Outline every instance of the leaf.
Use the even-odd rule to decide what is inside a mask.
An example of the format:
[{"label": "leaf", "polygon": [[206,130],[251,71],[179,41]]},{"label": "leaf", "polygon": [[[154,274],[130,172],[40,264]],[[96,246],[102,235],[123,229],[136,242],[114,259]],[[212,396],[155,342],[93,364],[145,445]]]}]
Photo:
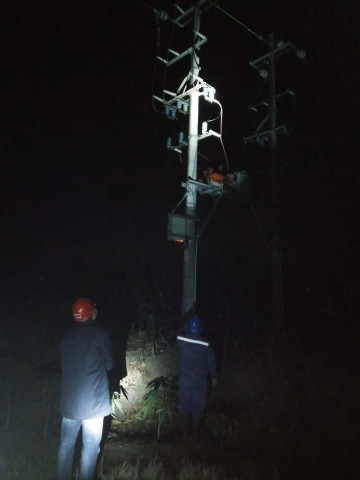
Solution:
[{"label": "leaf", "polygon": [[120,394],[121,392],[128,401],[128,393],[126,389],[121,385],[119,385],[120,392]]},{"label": "leaf", "polygon": [[162,386],[166,386],[166,378],[162,376],[160,376],[155,378],[148,383],[146,388],[152,388],[156,390],[157,390]]}]

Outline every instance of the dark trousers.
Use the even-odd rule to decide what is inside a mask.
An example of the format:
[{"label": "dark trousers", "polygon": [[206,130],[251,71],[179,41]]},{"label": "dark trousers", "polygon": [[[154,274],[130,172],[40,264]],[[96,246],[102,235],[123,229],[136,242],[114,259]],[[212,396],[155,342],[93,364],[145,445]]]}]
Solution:
[{"label": "dark trousers", "polygon": [[179,390],[179,407],[180,411],[184,416],[191,415],[194,420],[200,419],[204,417],[207,403],[207,398],[208,384],[207,380],[196,383],[190,383],[186,381],[180,379]]}]

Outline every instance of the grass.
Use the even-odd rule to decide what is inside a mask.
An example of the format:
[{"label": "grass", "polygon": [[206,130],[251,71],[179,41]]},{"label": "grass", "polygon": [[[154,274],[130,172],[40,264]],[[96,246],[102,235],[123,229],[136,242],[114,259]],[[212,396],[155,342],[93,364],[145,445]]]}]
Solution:
[{"label": "grass", "polygon": [[3,428],[0,431],[0,478],[3,480],[50,480],[55,479],[56,463],[56,454],[57,444],[53,439],[44,437],[41,433],[37,433],[18,428],[7,429]]},{"label": "grass", "polygon": [[100,477],[103,480],[166,480],[164,468],[162,461],[160,461],[155,457],[151,459],[147,460],[141,457],[138,457],[135,462],[130,462],[126,461],[112,469],[111,472]]},{"label": "grass", "polygon": [[[170,478],[165,472],[163,462],[157,459],[157,457],[148,460],[142,457],[137,459],[132,463],[127,461],[120,465],[115,467],[108,473],[100,477],[103,480],[174,480],[173,476]],[[223,468],[216,466],[208,466],[201,464],[195,464],[185,458],[180,466],[180,470],[176,477],[176,480],[237,480],[232,477],[228,477]]]},{"label": "grass", "polygon": [[194,464],[185,460],[180,472],[177,476],[176,480],[232,480],[226,474],[223,468],[216,466],[208,466],[200,464]]}]

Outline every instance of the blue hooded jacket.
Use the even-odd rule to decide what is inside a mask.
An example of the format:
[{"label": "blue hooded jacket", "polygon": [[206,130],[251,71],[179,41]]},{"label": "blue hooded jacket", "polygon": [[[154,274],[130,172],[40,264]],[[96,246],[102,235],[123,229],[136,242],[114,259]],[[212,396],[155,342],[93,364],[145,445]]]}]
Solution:
[{"label": "blue hooded jacket", "polygon": [[111,412],[110,394],[108,384],[108,373],[113,367],[113,350],[108,332],[95,321],[89,319],[88,321],[74,325],[68,333],[63,336],[61,343],[62,379],[61,412],[64,417],[71,419],[85,419],[108,416]]}]

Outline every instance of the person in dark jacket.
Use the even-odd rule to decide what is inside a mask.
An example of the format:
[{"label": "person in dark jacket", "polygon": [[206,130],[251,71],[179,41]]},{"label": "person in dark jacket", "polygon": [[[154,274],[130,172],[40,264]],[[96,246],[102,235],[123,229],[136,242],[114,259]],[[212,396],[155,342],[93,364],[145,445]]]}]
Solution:
[{"label": "person in dark jacket", "polygon": [[202,431],[203,423],[207,402],[207,397],[210,377],[214,386],[217,380],[217,364],[215,355],[212,347],[206,338],[201,335],[202,326],[201,321],[198,316],[194,316],[187,322],[186,333],[177,335],[177,343],[180,353],[179,394],[179,409],[184,418],[184,433],[186,437],[191,434],[200,435]]},{"label": "person in dark jacket", "polygon": [[58,480],[71,480],[74,448],[80,429],[82,429],[82,446],[78,480],[92,480],[96,466],[103,430],[104,417],[111,413],[110,394],[108,384],[108,372],[113,368],[113,350],[108,332],[96,322],[97,312],[96,306],[90,298],[79,298],[72,307],[73,318],[75,323],[68,333],[64,335],[61,341],[62,382],[61,397],[61,412],[63,416],[61,430],[61,440],[58,453]]}]

